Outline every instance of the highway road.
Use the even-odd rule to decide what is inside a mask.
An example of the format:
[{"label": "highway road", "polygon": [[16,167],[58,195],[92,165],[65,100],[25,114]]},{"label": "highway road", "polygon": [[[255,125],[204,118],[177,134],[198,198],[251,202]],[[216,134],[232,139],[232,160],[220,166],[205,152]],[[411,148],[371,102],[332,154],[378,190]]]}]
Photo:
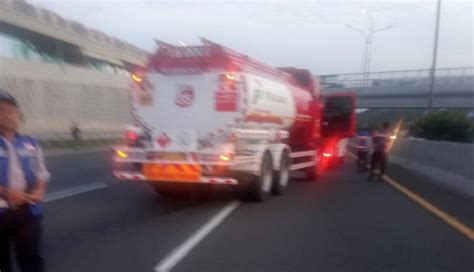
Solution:
[{"label": "highway road", "polygon": [[[44,226],[44,253],[48,272],[137,271],[370,271],[474,271],[474,245],[473,241],[384,182],[367,183],[365,175],[355,173],[352,160],[347,160],[342,167],[325,172],[320,182],[293,181],[285,196],[270,198],[266,203],[256,203],[240,198],[227,190],[221,189],[193,199],[164,199],[159,197],[145,184],[137,182],[118,182],[110,175],[108,154],[104,152],[80,154],[48,156],[47,163],[53,176],[45,205]],[[460,196],[455,196],[421,180],[423,179],[394,166],[389,169],[389,175],[468,226],[473,227],[474,203]]]}]

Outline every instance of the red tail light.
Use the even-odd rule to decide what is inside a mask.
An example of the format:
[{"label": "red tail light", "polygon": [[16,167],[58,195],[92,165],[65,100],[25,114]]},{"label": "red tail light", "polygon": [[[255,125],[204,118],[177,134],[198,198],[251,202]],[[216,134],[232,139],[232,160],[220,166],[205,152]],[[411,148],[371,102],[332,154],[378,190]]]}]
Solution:
[{"label": "red tail light", "polygon": [[140,137],[141,136],[136,133],[132,131],[128,131],[127,133],[127,137],[129,140],[136,141],[140,138]]},{"label": "red tail light", "polygon": [[324,154],[323,152],[323,157],[332,157],[332,154],[327,152],[325,152]]}]

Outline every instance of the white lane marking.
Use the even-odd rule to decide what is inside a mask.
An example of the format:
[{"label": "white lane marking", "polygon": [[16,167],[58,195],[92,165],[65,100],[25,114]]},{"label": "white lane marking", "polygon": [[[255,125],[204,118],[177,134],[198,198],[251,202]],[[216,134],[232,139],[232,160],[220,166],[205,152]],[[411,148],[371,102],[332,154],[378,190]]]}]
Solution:
[{"label": "white lane marking", "polygon": [[68,189],[63,190],[46,194],[46,195],[43,202],[49,202],[60,199],[65,198],[84,193],[100,189],[107,187],[107,185],[103,183],[99,182],[95,183],[93,183]]},{"label": "white lane marking", "polygon": [[228,216],[240,205],[240,201],[233,201],[223,208],[219,213],[215,214],[212,218],[185,241],[181,245],[175,249],[166,257],[155,266],[154,269],[157,272],[168,272],[184,258],[187,254],[215,228],[224,221],[224,219]]}]

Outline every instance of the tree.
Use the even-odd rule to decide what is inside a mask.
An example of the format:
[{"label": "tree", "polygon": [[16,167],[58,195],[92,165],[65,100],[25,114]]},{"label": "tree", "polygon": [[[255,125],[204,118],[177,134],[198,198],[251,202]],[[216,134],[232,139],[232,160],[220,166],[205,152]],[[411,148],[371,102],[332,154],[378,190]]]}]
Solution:
[{"label": "tree", "polygon": [[410,134],[414,136],[424,138],[430,140],[450,141],[459,142],[470,142],[474,141],[474,123],[467,117],[467,113],[441,110],[426,115],[417,120],[410,128]]}]

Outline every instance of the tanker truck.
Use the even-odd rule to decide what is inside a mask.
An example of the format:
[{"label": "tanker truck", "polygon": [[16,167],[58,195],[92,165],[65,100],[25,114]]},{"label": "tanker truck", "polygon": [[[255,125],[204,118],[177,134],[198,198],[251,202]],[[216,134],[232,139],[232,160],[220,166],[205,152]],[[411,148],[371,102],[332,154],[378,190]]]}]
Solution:
[{"label": "tanker truck", "polygon": [[129,99],[133,124],[127,127],[126,142],[113,148],[114,174],[118,180],[146,181],[160,194],[167,194],[170,184],[176,189],[192,184],[199,186],[227,186],[249,193],[258,201],[262,201],[272,194],[283,194],[288,187],[291,171],[303,171],[309,180],[316,180],[326,160],[340,156],[344,143],[354,133],[354,96],[350,94],[333,95],[322,99],[316,79],[308,70],[293,68],[275,68],[209,40],[201,38],[202,46],[176,46],[158,41],[159,46],[144,68],[133,73]]}]

